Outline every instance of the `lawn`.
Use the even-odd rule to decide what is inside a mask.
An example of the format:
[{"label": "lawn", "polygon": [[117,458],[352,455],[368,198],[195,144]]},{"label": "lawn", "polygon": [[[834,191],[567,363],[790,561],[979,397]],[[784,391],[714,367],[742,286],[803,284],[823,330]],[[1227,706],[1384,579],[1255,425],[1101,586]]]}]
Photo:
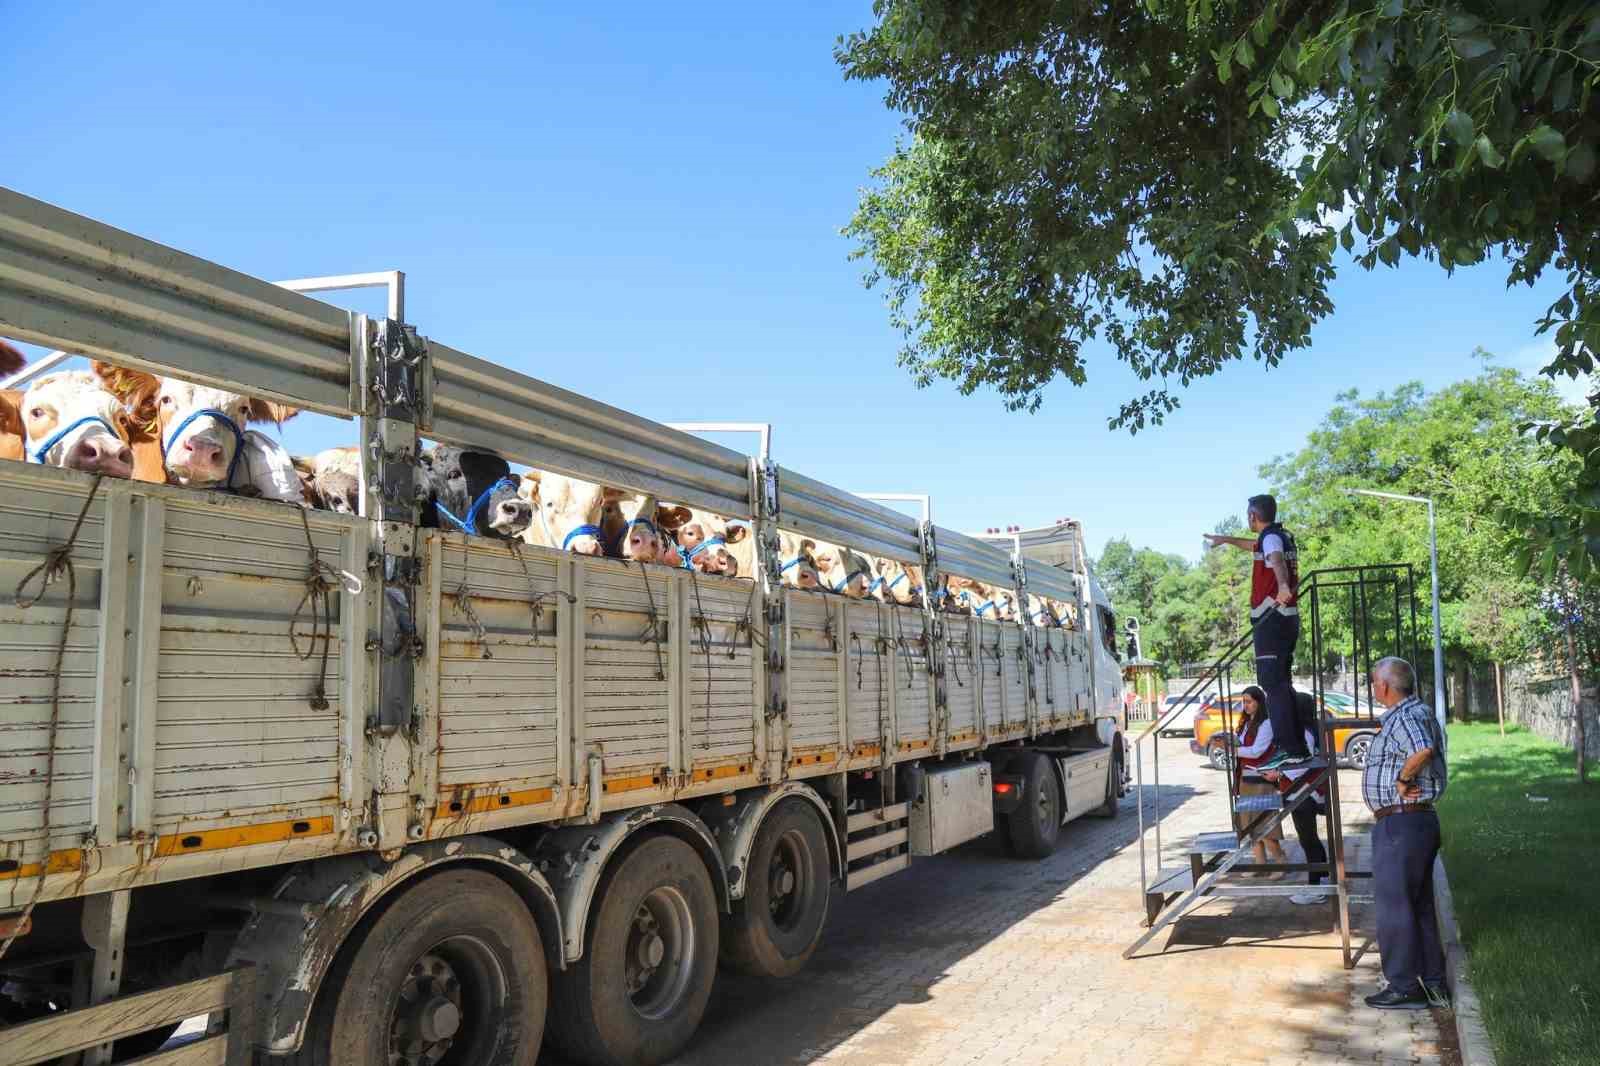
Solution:
[{"label": "lawn", "polygon": [[1449,733],[1450,784],[1441,804],[1445,861],[1474,986],[1480,997],[1500,1066],[1594,1066],[1600,1059],[1600,820],[1600,776],[1592,766],[1588,787],[1578,787],[1572,752],[1516,729],[1502,739],[1494,725],[1452,724]]}]

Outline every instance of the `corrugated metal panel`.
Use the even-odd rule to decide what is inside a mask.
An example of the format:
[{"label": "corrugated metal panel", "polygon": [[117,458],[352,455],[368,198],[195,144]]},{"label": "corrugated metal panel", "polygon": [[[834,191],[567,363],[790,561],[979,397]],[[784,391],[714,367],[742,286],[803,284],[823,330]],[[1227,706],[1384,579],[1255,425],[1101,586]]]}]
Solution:
[{"label": "corrugated metal panel", "polygon": [[[42,820],[53,667],[65,614],[67,582],[63,579],[45,589],[38,603],[26,610],[16,607],[13,593],[22,577],[42,562],[47,552],[65,540],[88,492],[89,480],[85,476],[0,461],[0,658],[0,841],[5,845],[0,857],[26,862],[36,860],[46,852]],[[72,621],[63,662],[51,798],[50,850],[76,846],[95,820],[92,802],[101,615],[103,551],[109,493],[102,493],[91,506],[71,552],[76,581]]]},{"label": "corrugated metal panel", "polygon": [[978,704],[982,680],[973,633],[973,619],[950,618],[946,620],[946,698],[949,715],[949,732],[953,738],[978,731]]},{"label": "corrugated metal panel", "polygon": [[335,414],[350,412],[350,315],[340,309],[0,187],[0,334],[282,401]]},{"label": "corrugated metal panel", "polygon": [[[669,573],[657,567],[642,568],[610,560],[586,559],[581,562],[584,604],[582,624],[583,673],[581,678],[584,743],[603,753],[604,773],[610,777],[622,771],[653,770],[670,765],[671,693],[674,660],[667,628],[672,585]],[[647,604],[653,600],[661,645],[650,639],[651,621]],[[651,600],[645,599],[647,581]]]},{"label": "corrugated metal panel", "polygon": [[[568,607],[556,593],[559,553],[540,548],[519,548],[520,562],[507,547],[486,539],[441,533],[439,677],[438,681],[439,785],[442,792],[476,784],[488,789],[525,788],[553,783],[557,770],[557,723],[560,674],[556,640],[557,614]],[[538,627],[535,631],[532,603],[539,602]]]},{"label": "corrugated metal panel", "polygon": [[[688,728],[686,744],[691,767],[734,763],[748,768],[755,764],[755,709],[762,704],[757,689],[752,637],[754,582],[722,577],[694,575],[687,597],[690,614],[688,661]],[[704,627],[695,623],[696,617],[707,620]],[[691,575],[676,576],[680,583]]]},{"label": "corrugated metal panel", "polygon": [[434,377],[432,419],[426,435],[450,443],[491,448],[510,460],[616,487],[655,493],[664,499],[704,508],[728,516],[750,518],[748,458],[737,452],[471,356],[430,340],[429,355]]},{"label": "corrugated metal panel", "polygon": [[[892,679],[895,692],[895,719],[897,742],[902,745],[931,740],[933,733],[931,680],[928,667],[928,644],[924,639],[926,617],[921,610],[907,607],[884,607],[883,612],[889,616],[888,631],[896,650]],[[861,610],[873,609],[865,604],[859,604]]]},{"label": "corrugated metal panel", "polygon": [[964,576],[1008,588],[1014,587],[1014,578],[1011,565],[1009,548],[1003,549],[943,527],[935,527],[935,545],[940,569],[944,574]]},{"label": "corrugated metal panel", "polygon": [[884,736],[892,736],[894,691],[887,642],[880,642],[882,615],[872,609],[849,610],[842,639],[847,656],[847,666],[845,679],[849,737],[852,748],[862,745],[877,745]]},{"label": "corrugated metal panel", "polygon": [[1032,593],[1075,604],[1080,601],[1076,576],[1068,571],[1035,561],[1027,561],[1026,566],[1027,589]]},{"label": "corrugated metal panel", "polygon": [[790,627],[789,654],[786,666],[791,744],[797,750],[837,746],[840,734],[839,718],[843,711],[839,686],[839,648],[845,628],[835,621],[830,630],[829,619],[842,611],[842,599],[820,592],[804,592],[790,588],[786,593],[786,612]]},{"label": "corrugated metal panel", "polygon": [[785,467],[779,471],[779,522],[782,527],[862,552],[914,563],[921,563],[921,549],[917,521],[883,505],[853,495],[802,475]]},{"label": "corrugated metal panel", "polygon": [[992,735],[1002,735],[1010,724],[1024,717],[1024,710],[1010,696],[1005,675],[1004,649],[1000,636],[1000,623],[973,621],[977,646],[978,671],[980,680],[981,712],[987,731]]},{"label": "corrugated metal panel", "polygon": [[[167,494],[162,586],[162,631],[158,664],[153,811],[158,832],[191,826],[196,820],[248,820],[253,813],[270,812],[275,815],[338,799],[343,655],[339,621],[354,599],[337,595],[325,684],[330,707],[314,711],[308,701],[321,670],[320,653],[301,660],[289,639],[289,628],[304,596],[308,554],[298,507],[169,490]],[[346,557],[346,538],[365,536],[366,525],[351,517],[313,511],[307,515],[313,540],[323,560],[338,565]],[[301,648],[310,651],[309,626],[301,619]]]}]

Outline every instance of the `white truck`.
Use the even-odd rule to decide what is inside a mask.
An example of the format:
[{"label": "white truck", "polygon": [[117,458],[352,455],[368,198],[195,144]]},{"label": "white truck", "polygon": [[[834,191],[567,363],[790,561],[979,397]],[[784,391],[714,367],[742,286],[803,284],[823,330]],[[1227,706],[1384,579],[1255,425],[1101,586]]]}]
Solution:
[{"label": "white truck", "polygon": [[[1071,523],[1029,532],[1009,551],[453,350],[392,319],[370,320],[0,188],[0,334],[358,420],[365,493],[358,516],[0,460],[0,1064],[117,1062],[154,1051],[183,1017],[209,1014],[207,1038],[140,1063],[532,1064],[546,1036],[576,1062],[662,1063],[692,1040],[721,964],[781,978],[802,968],[822,935],[834,886],[855,890],[998,827],[1021,856],[1049,855],[1064,823],[1086,813],[1114,814],[1126,781],[1116,628]],[[760,562],[753,582],[419,529],[412,470],[421,440],[490,448],[514,462],[656,495],[750,522]],[[1075,627],[1035,628],[784,587],[777,549],[778,527],[924,567],[928,584],[952,573],[1077,604]],[[4,595],[50,558],[59,576],[34,603]]]}]

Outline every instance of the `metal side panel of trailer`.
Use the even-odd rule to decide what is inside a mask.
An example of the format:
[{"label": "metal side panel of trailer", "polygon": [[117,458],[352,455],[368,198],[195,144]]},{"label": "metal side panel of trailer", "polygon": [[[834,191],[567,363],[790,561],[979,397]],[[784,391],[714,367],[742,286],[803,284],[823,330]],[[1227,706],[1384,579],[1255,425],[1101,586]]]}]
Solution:
[{"label": "metal side panel of trailer", "polygon": [[[375,601],[370,594],[333,590],[331,616],[318,633],[305,597],[311,542],[323,563],[354,575],[365,571],[368,548],[367,522],[278,504],[107,478],[97,486],[86,474],[0,462],[0,697],[0,893],[29,898],[42,860],[49,875],[39,898],[100,890],[99,881],[130,873],[138,881],[185,877],[323,853],[349,843],[350,797],[362,794],[366,655],[362,650]],[[80,511],[85,516],[70,553],[72,569],[38,593],[39,573],[29,581],[20,601],[10,593],[69,536]],[[59,701],[52,699],[52,682],[70,588],[73,608],[61,661]],[[46,780],[50,783],[49,827],[44,826]],[[313,698],[321,677],[326,705]],[[52,765],[51,715],[56,723]]]}]

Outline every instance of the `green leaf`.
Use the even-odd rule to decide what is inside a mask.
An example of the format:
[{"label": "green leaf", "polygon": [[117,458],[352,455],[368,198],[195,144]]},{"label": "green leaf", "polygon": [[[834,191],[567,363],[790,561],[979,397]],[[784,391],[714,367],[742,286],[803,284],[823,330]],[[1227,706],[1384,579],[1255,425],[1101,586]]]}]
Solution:
[{"label": "green leaf", "polygon": [[1394,236],[1385,239],[1378,247],[1378,257],[1387,265],[1393,267],[1397,265],[1400,257],[1400,245]]},{"label": "green leaf", "polygon": [[1563,71],[1560,76],[1555,79],[1551,94],[1551,104],[1554,111],[1563,111],[1568,109],[1571,103],[1573,86],[1573,72],[1570,68]]},{"label": "green leaf", "polygon": [[1596,150],[1590,142],[1583,142],[1574,146],[1567,154],[1565,168],[1567,176],[1572,180],[1579,183],[1587,183],[1594,175],[1596,168]]},{"label": "green leaf", "polygon": [[1262,111],[1272,118],[1277,118],[1280,113],[1279,105],[1276,99],[1267,95],[1263,95],[1260,99],[1260,106]]},{"label": "green leaf", "polygon": [[1231,76],[1231,64],[1230,60],[1231,50],[1225,48],[1215,54],[1219,82],[1227,84]]},{"label": "green leaf", "polygon": [[1548,161],[1559,162],[1565,155],[1566,150],[1565,141],[1561,133],[1549,125],[1540,124],[1524,138],[1531,148]]},{"label": "green leaf", "polygon": [[1454,39],[1455,51],[1464,60],[1471,60],[1485,55],[1495,50],[1495,45],[1487,39],[1476,36],[1465,36]]},{"label": "green leaf", "polygon": [[1340,233],[1340,244],[1347,253],[1352,250],[1355,242],[1351,226],[1347,224],[1342,229]]},{"label": "green leaf", "polygon": [[1383,17],[1394,19],[1401,17],[1404,12],[1404,0],[1388,0],[1383,10]]},{"label": "green leaf", "polygon": [[1457,12],[1450,15],[1446,22],[1451,35],[1460,35],[1467,34],[1481,24],[1481,20],[1469,13],[1463,12]]},{"label": "green leaf", "polygon": [[1235,57],[1240,66],[1247,69],[1253,67],[1256,57],[1248,38],[1241,38],[1234,46]]},{"label": "green leaf", "polygon": [[1285,99],[1293,95],[1295,88],[1294,80],[1278,71],[1274,71],[1271,75],[1270,81],[1273,93],[1281,99]]},{"label": "green leaf", "polygon": [[[1478,155],[1485,165],[1493,169],[1500,169],[1504,163],[1504,158],[1487,135],[1479,135],[1474,143]],[[1492,224],[1494,220],[1487,220]],[[1494,207],[1491,203],[1490,208]]]},{"label": "green leaf", "polygon": [[1444,122],[1444,129],[1449,135],[1452,141],[1459,146],[1465,147],[1473,142],[1474,125],[1470,116],[1459,110],[1453,110],[1447,116]]}]

